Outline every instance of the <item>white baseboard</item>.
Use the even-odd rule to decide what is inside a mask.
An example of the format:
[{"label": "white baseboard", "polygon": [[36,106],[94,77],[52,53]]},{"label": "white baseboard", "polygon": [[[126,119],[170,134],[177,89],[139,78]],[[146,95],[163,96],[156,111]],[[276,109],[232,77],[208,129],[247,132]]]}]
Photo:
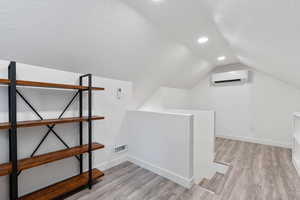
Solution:
[{"label": "white baseboard", "polygon": [[286,148],[290,149],[292,148],[292,144],[284,143],[282,143],[270,140],[266,140],[255,138],[239,136],[235,136],[220,134],[216,134],[216,137],[218,137],[222,138],[235,140],[247,142],[260,144],[273,146]]},{"label": "white baseboard", "polygon": [[128,161],[128,159],[127,155],[123,155],[115,159],[108,161],[106,161],[100,164],[95,166],[97,168],[103,171],[109,169],[122,163]]},{"label": "white baseboard", "polygon": [[110,161],[106,161],[100,164],[95,166],[97,168],[103,171],[111,168],[120,164],[124,162],[129,161],[139,166],[168,179],[186,188],[190,189],[192,186],[194,182],[193,183],[193,178],[189,179],[185,178],[170,171],[156,166],[145,161],[140,160],[131,156],[124,155],[120,157]]},{"label": "white baseboard", "polygon": [[131,156],[128,156],[128,160],[133,163],[139,166],[155,173],[172,181],[186,188],[190,189],[194,182],[192,177],[191,179],[185,178],[170,171],[159,167],[152,164],[148,162],[140,160]]},{"label": "white baseboard", "polygon": [[292,160],[294,167],[295,167],[298,174],[299,177],[300,175],[300,166],[297,164],[299,164],[295,159],[293,156]]}]

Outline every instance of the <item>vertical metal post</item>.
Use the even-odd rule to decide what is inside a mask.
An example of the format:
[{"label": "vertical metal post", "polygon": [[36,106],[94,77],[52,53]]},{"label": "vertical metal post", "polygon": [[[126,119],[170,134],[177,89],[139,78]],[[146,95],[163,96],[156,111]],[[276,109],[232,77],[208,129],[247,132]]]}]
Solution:
[{"label": "vertical metal post", "polygon": [[92,179],[92,119],[91,121],[92,113],[92,89],[91,91],[92,85],[92,76],[90,73],[88,76],[88,111],[89,122],[88,120],[88,144],[89,150],[88,148],[89,160],[89,189],[92,189],[93,180]]},{"label": "vertical metal post", "polygon": [[[82,117],[83,115],[83,98],[82,93],[83,93],[81,89],[79,92],[79,117]],[[79,141],[80,145],[83,145],[83,122],[79,122]],[[83,172],[83,156],[84,155],[80,154],[80,174],[84,173]],[[80,86],[82,86],[82,78],[84,77],[80,77]]]},{"label": "vertical metal post", "polygon": [[9,88],[8,86],[9,100],[9,118],[10,126],[11,126],[9,130],[9,153],[10,161],[12,164],[12,170],[10,176],[10,200],[17,200],[18,198],[18,169],[17,164],[18,160],[17,153],[17,112],[16,91],[16,62],[11,62],[8,69],[8,77],[10,81]]}]

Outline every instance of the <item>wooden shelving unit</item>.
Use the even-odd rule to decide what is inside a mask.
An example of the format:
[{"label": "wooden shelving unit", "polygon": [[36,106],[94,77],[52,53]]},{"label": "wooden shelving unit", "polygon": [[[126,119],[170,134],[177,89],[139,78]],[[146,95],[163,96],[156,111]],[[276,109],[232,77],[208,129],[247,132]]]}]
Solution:
[{"label": "wooden shelving unit", "polygon": [[[77,155],[83,154],[88,152],[88,145],[83,145],[81,146],[73,147],[68,149],[52,152],[32,157],[33,158],[28,158],[22,159],[18,161],[18,169],[19,171],[32,168],[52,162],[60,160],[71,157]],[[10,174],[12,170],[12,164],[10,161],[9,163],[1,164],[0,167],[0,176],[2,176]],[[92,151],[104,148],[104,145],[97,143],[93,143],[92,146]]]},{"label": "wooden shelving unit", "polygon": [[[56,199],[57,197],[62,196],[87,185],[89,180],[88,172],[86,172],[78,176],[73,177],[45,188],[19,198],[19,200],[36,200],[41,199],[45,200],[52,199]],[[105,175],[102,172],[96,169],[92,169],[92,180],[94,181]]]},{"label": "wooden shelving unit", "polygon": [[[75,117],[67,118],[55,119],[37,120],[21,121],[17,122],[17,128],[33,127],[38,126],[48,125],[59,124],[70,123],[87,121],[92,120],[100,120],[104,119],[104,117],[98,116],[92,116],[91,118],[87,117]],[[10,129],[11,125],[9,122],[3,122],[5,123],[0,123],[0,130],[3,129]]]},{"label": "wooden shelving unit", "polygon": [[[21,86],[39,87],[52,88],[68,89],[77,90],[88,90],[89,88],[90,87],[77,85],[61,84],[54,83],[40,82],[30,81],[20,80],[16,80],[16,85]],[[8,79],[0,79],[0,84],[5,84],[7,85],[11,83],[12,82]],[[104,88],[96,87],[91,87],[92,90],[104,90]]]},{"label": "wooden shelving unit", "polygon": [[[0,79],[0,84],[8,85],[9,111],[9,122],[0,123],[0,130],[9,130],[9,144],[10,160],[8,163],[0,164],[0,176],[9,175],[10,177],[10,200],[37,200],[41,199],[45,200],[56,199],[82,188],[87,187],[91,189],[93,184],[96,180],[104,175],[102,172],[92,167],[92,152],[96,150],[103,149],[104,145],[92,142],[92,121],[97,120],[103,120],[105,117],[92,115],[92,91],[99,91],[104,90],[104,88],[96,87],[92,87],[92,74],[87,74],[79,77],[79,85],[74,85],[51,83],[20,80],[16,80],[16,62],[11,62],[8,68],[8,79]],[[65,180],[19,198],[18,189],[18,176],[21,171],[74,156],[79,160],[79,171],[78,175]],[[17,90],[17,86],[41,87],[77,90],[75,94],[57,119],[43,119],[42,117],[30,102]],[[35,126],[46,126],[48,130],[29,158],[18,160],[17,149],[17,128],[37,127]],[[79,146],[71,147],[64,141],[54,129],[57,124],[63,124],[65,123],[79,123]],[[38,150],[50,133],[52,133],[65,145],[66,149],[64,149],[40,155],[35,155]],[[17,121],[17,95],[19,95],[32,110],[41,120]],[[79,117],[73,117],[63,118],[63,116],[66,111],[79,95]],[[88,115],[83,117],[83,99],[84,91],[88,91]],[[88,144],[83,144],[83,123],[86,122],[88,127]],[[83,173],[83,154],[88,152],[88,171]],[[83,86],[83,79],[87,77],[88,86]]]}]

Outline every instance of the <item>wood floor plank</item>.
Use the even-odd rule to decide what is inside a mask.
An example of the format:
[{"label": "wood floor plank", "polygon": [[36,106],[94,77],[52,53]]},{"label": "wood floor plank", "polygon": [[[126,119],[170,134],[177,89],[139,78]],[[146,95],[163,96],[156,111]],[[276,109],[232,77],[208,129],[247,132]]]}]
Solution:
[{"label": "wood floor plank", "polygon": [[73,200],[80,199],[85,200],[83,199],[91,200],[96,199],[98,194],[102,191],[98,188],[101,188],[102,189],[114,182],[118,182],[121,177],[122,179],[122,177],[132,173],[139,168],[139,167],[129,162],[125,162],[121,164],[109,169],[105,171],[105,176],[100,180],[102,181],[94,185],[93,189],[90,191],[88,190],[82,191],[73,195],[73,196],[68,198],[68,200]]},{"label": "wood floor plank", "polygon": [[[142,175],[135,176],[129,180],[128,180],[126,185],[123,187],[118,188],[117,187],[116,192],[108,193],[110,194],[106,193],[106,195],[101,197],[101,198],[112,199],[119,199],[119,198],[123,199],[127,199],[134,191],[139,190],[146,184],[157,176],[153,173],[147,170],[146,169],[143,173],[142,171]],[[122,196],[118,195],[118,193],[123,195]],[[100,200],[100,197],[99,198]]]},{"label": "wood floor plank", "polygon": [[222,187],[223,180],[225,177],[225,175],[218,172],[216,172],[214,176],[210,179],[208,189],[215,193],[216,194],[220,194],[223,188]]},{"label": "wood floor plank", "polygon": [[177,187],[179,186],[175,183],[170,181],[168,181],[164,186],[158,189],[156,194],[155,194],[151,197],[149,197],[149,200],[164,199],[169,199],[172,195],[172,191]]},{"label": "wood floor plank", "polygon": [[[154,174],[150,177],[150,173],[131,163],[125,163],[109,170],[109,175],[104,177],[102,181],[95,185],[94,189],[86,194],[78,198],[78,200],[179,200],[300,200],[300,180],[292,163],[291,156],[291,151],[288,149],[225,139],[217,138],[217,144],[216,161],[221,162],[229,162],[230,166],[224,177],[221,190],[215,194],[206,191],[197,185],[188,190],[171,181]],[[216,179],[214,185],[221,185]]]},{"label": "wood floor plank", "polygon": [[206,178],[203,178],[199,184],[199,186],[206,190],[209,190],[210,192],[210,180]]},{"label": "wood floor plank", "polygon": [[100,183],[96,184],[91,193],[88,195],[81,197],[80,200],[86,200],[84,199],[90,200],[94,200],[98,199],[102,196],[103,196],[107,193],[111,193],[115,191],[114,188],[121,187],[121,185],[125,185],[127,181],[131,179],[133,177],[139,172],[143,170],[137,166],[133,165],[132,165],[127,172],[121,176],[115,177],[115,179],[106,181],[106,175]]},{"label": "wood floor plank", "polygon": [[127,191],[130,186],[133,187],[139,186],[138,185],[140,177],[141,178],[147,175],[147,170],[140,168],[139,168],[137,172],[126,178],[121,182],[118,182],[120,183],[113,185],[115,186],[111,188],[100,195],[97,196],[98,199],[112,199],[116,198],[117,195],[118,197],[119,198],[124,199],[124,191],[126,194],[126,189]]},{"label": "wood floor plank", "polygon": [[135,200],[144,199],[144,200],[148,199],[154,195],[156,194],[156,193],[159,189],[161,187],[168,182],[168,180],[160,176],[155,176],[155,177],[144,185],[142,185],[140,189],[133,192],[129,195],[127,199],[130,200]]}]

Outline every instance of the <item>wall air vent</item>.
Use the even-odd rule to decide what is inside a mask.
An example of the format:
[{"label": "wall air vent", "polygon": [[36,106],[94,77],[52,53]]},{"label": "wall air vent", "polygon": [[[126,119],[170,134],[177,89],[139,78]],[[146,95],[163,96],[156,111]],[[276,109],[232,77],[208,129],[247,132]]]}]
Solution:
[{"label": "wall air vent", "polygon": [[117,153],[125,151],[129,148],[128,147],[127,145],[121,145],[119,146],[115,146],[114,148],[114,152]]}]

